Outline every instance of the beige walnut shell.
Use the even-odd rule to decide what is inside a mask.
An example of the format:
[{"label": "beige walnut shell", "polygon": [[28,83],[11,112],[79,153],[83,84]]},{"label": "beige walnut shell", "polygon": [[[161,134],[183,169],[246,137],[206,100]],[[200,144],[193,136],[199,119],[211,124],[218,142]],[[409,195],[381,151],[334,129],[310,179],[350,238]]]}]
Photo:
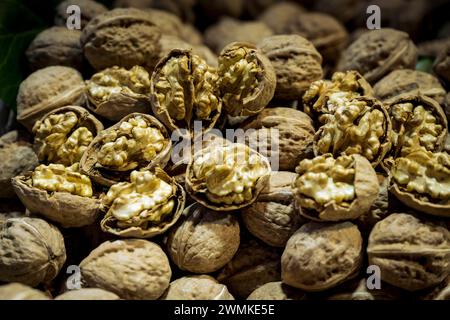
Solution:
[{"label": "beige walnut shell", "polygon": [[143,162],[136,168],[133,170],[148,169],[158,166],[164,168],[170,157],[172,145],[169,135],[165,127],[155,118],[149,115],[137,113],[132,113],[122,119],[114,125],[100,132],[90,145],[84,154],[80,162],[80,170],[87,175],[94,181],[101,185],[108,187],[119,181],[127,180],[132,170],[122,171],[107,170],[97,167],[98,161],[98,152],[103,144],[103,141],[110,132],[119,128],[121,124],[129,119],[138,116],[144,118],[149,125],[158,129],[166,140],[165,147],[149,162]]},{"label": "beige walnut shell", "polygon": [[159,55],[159,44],[160,32],[159,28],[154,25],[150,16],[144,11],[132,8],[114,9],[101,14],[92,19],[83,30],[80,41],[84,51],[84,55],[95,70],[101,70],[109,67],[116,66],[130,68],[136,65],[141,65],[151,71],[156,63]]},{"label": "beige walnut shell", "polygon": [[20,85],[17,98],[17,120],[25,126],[30,131],[37,120],[50,111],[63,106],[72,105],[83,105],[85,101],[84,92],[84,83],[80,73],[73,68],[61,66],[52,66],[36,71],[26,78]]},{"label": "beige walnut shell", "polygon": [[63,293],[59,295],[54,298],[56,300],[120,300],[119,296],[114,293],[102,289],[96,288],[83,288],[76,290],[70,290]]},{"label": "beige walnut shell", "polygon": [[0,222],[0,281],[9,282],[19,282],[34,287],[41,283],[47,284],[56,277],[66,260],[66,253],[64,243],[64,239],[61,233],[55,226],[51,225],[44,220],[37,218],[20,217],[22,218],[11,218],[4,221]]},{"label": "beige walnut shell", "polygon": [[157,244],[146,240],[141,240],[132,239],[126,240],[107,241],[103,243],[89,254],[80,264],[82,277],[89,287],[100,288],[116,294],[122,299],[141,300],[154,300],[159,298],[169,286],[171,275],[171,270],[167,256]]},{"label": "beige walnut shell", "polygon": [[311,42],[301,36],[292,34],[294,35],[278,35],[265,38],[258,45],[259,49],[266,55],[274,67],[277,79],[276,88],[274,97],[277,99],[292,100],[298,100],[302,98],[303,94],[309,87],[312,82],[323,78],[322,63],[322,57]]},{"label": "beige walnut shell", "polygon": [[349,222],[335,223],[331,224],[325,223],[310,222],[302,226],[289,240],[283,253],[281,260],[282,282],[302,290],[309,291],[321,291],[332,288],[356,275],[362,263],[363,255],[362,238],[357,226]]},{"label": "beige walnut shell", "polygon": [[164,300],[234,300],[234,297],[230,294],[225,285],[219,283],[213,278],[207,275],[196,275],[192,276],[186,276],[173,281],[170,285],[167,291],[161,299]]},{"label": "beige walnut shell", "polygon": [[450,269],[450,234],[445,225],[425,220],[409,214],[395,213],[377,223],[370,234],[367,251],[370,264],[379,266],[382,280],[397,287],[410,291],[416,291],[437,285],[449,275]]},{"label": "beige walnut shell", "polygon": [[271,174],[268,183],[259,195],[256,201],[248,207],[242,209],[242,219],[245,226],[253,235],[271,246],[280,247],[284,247],[288,240],[304,221],[304,220],[294,208],[294,193],[292,185],[297,175],[293,172],[281,171],[276,171]]},{"label": "beige walnut shell", "polygon": [[289,25],[291,20],[305,13],[305,9],[295,2],[286,1],[275,3],[269,7],[260,15],[259,15],[258,19],[267,25],[276,34],[287,34],[287,29]]},{"label": "beige walnut shell", "polygon": [[280,281],[272,282],[267,283],[256,289],[247,297],[247,300],[306,300],[306,293],[302,291],[295,288],[289,286],[285,284]]},{"label": "beige walnut shell", "polygon": [[92,0],[67,0],[62,2],[57,6],[56,11],[55,20],[55,25],[60,26],[66,27],[69,15],[67,11],[68,6],[72,5],[76,5],[80,7],[81,19],[81,28],[84,28],[90,20],[91,20],[96,16],[105,12],[109,10],[105,6],[97,1]]},{"label": "beige walnut shell", "polygon": [[167,248],[169,256],[174,263],[182,270],[197,273],[209,273],[218,270],[231,260],[238,249],[240,241],[240,230],[237,218],[231,214],[216,212],[202,206],[195,202],[194,204],[186,208],[178,222],[169,232],[167,242]]},{"label": "beige walnut shell", "polygon": [[22,284],[20,283],[11,283],[0,286],[0,300],[48,300],[51,298],[44,293],[44,292]]}]

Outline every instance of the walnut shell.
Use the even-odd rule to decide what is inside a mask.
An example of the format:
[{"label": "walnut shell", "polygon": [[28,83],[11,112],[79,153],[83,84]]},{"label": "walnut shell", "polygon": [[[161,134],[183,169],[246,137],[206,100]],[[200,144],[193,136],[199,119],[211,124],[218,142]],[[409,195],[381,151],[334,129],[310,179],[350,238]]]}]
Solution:
[{"label": "walnut shell", "polygon": [[447,94],[445,98],[444,107],[444,111],[446,115],[448,122],[449,124],[450,122],[450,92],[448,93]]},{"label": "walnut shell", "polygon": [[96,288],[83,288],[76,290],[70,290],[63,293],[59,295],[54,298],[56,300],[120,300],[119,296],[114,293],[102,289]]},{"label": "walnut shell", "polygon": [[448,85],[450,84],[450,44],[447,44],[446,46],[440,53],[437,57],[433,67],[434,72]]},{"label": "walnut shell", "polygon": [[423,300],[450,300],[450,276],[448,276],[443,282],[436,287],[434,288],[423,297]]},{"label": "walnut shell", "polygon": [[125,240],[107,241],[103,243],[89,254],[80,264],[81,272],[83,279],[89,287],[94,287],[106,290],[116,294],[122,299],[141,300],[154,300],[159,298],[169,286],[171,275],[172,274],[168,258],[161,248],[156,244],[147,240],[133,239]]},{"label": "walnut shell", "polygon": [[370,235],[367,251],[370,264],[377,265],[381,270],[381,277],[383,281],[400,288],[410,291],[415,291],[427,288],[438,284],[448,276],[450,271],[450,233],[445,227],[416,217],[412,215],[401,213],[396,213],[389,216],[376,224]]},{"label": "walnut shell", "polygon": [[284,247],[288,240],[304,221],[304,220],[294,208],[294,193],[292,185],[297,175],[291,172],[278,171],[272,173],[267,184],[261,192],[255,202],[248,207],[242,209],[242,218],[245,226],[253,235],[271,246],[280,247]]},{"label": "walnut shell", "polygon": [[279,281],[276,282],[270,282],[265,284],[260,287],[256,288],[247,298],[247,300],[306,300],[306,294],[298,289],[291,287]]},{"label": "walnut shell", "polygon": [[258,18],[260,20],[268,26],[276,34],[287,34],[286,30],[292,19],[305,13],[305,9],[298,4],[294,2],[279,2],[275,3],[266,9]]},{"label": "walnut shell", "polygon": [[20,218],[12,218],[0,223],[0,281],[11,282],[19,282],[34,287],[41,283],[47,284],[56,277],[63,265],[66,259],[66,254],[63,236],[57,228],[43,220],[38,218],[33,218],[24,217]]},{"label": "walnut shell", "polygon": [[0,300],[49,300],[50,298],[45,293],[41,291],[19,283],[11,283],[0,286]]},{"label": "walnut shell", "polygon": [[214,278],[206,275],[195,275],[193,276],[186,276],[178,279],[170,283],[170,285],[167,291],[161,299],[164,300],[234,300],[233,296],[228,291],[226,286],[217,282]]},{"label": "walnut shell", "polygon": [[51,66],[36,71],[26,78],[20,85],[17,100],[17,120],[25,126],[30,131],[36,121],[50,111],[66,105],[83,105],[85,100],[84,93],[84,83],[80,73],[73,68],[61,66]]},{"label": "walnut shell", "polygon": [[301,99],[304,93],[309,87],[312,82],[321,79],[323,75],[322,66],[322,57],[311,42],[300,36],[296,35],[278,35],[265,38],[258,45],[259,49],[266,55],[274,67],[277,79],[276,82],[275,98],[289,100],[297,100]]},{"label": "walnut shell", "polygon": [[88,23],[91,20],[96,16],[103,13],[109,10],[102,4],[96,1],[88,0],[67,0],[62,2],[57,6],[56,10],[55,21],[55,25],[60,26],[66,26],[67,20],[69,16],[67,12],[68,6],[72,5],[76,5],[80,7],[81,19],[81,28],[84,28]]},{"label": "walnut shell", "polygon": [[144,11],[132,8],[126,9],[113,9],[97,16],[89,22],[83,30],[80,41],[84,51],[85,56],[95,70],[101,70],[109,67],[116,66],[130,68],[136,65],[141,65],[151,71],[156,63],[159,55],[159,43],[160,33],[159,28],[154,25],[150,16]]},{"label": "walnut shell", "polygon": [[[169,135],[165,127],[155,118],[149,115],[137,113],[132,113],[122,119],[116,124],[102,131],[92,142],[84,154],[80,162],[80,167],[81,171],[88,175],[92,180],[104,186],[110,186],[117,182],[128,179],[131,171],[141,169],[149,169],[159,165],[162,169],[166,165],[169,159],[172,145]],[[142,118],[146,121],[150,128],[157,128],[164,138],[165,142],[163,149],[150,161],[139,161],[138,166],[129,170],[117,171],[100,166],[98,158],[98,153],[104,143],[104,139],[119,128],[123,122],[135,118]]]},{"label": "walnut shell", "polygon": [[201,206],[197,202],[185,209],[182,216],[176,225],[170,230],[167,241],[167,249],[170,258],[180,269],[195,273],[209,273],[218,270],[231,260],[238,249],[240,241],[240,230],[237,218],[231,214],[216,212]]},{"label": "walnut shell", "polygon": [[302,226],[289,240],[283,253],[281,260],[282,282],[291,286],[308,291],[322,291],[334,287],[352,277],[356,275],[362,263],[362,244],[363,240],[357,226],[349,222],[330,224],[311,222]]},{"label": "walnut shell", "polygon": [[401,300],[404,298],[405,292],[401,290],[386,283],[383,283],[380,288],[369,289],[367,286],[367,281],[366,277],[361,279],[356,279],[347,283],[342,286],[335,289],[333,293],[325,298],[328,300]]},{"label": "walnut shell", "polygon": [[388,28],[384,28],[379,30],[371,30],[364,33],[343,52],[337,68],[342,71],[349,70],[356,70],[361,73],[368,82],[372,85],[392,71],[398,69],[414,69],[417,58],[417,49],[414,44],[410,39],[407,33]]}]

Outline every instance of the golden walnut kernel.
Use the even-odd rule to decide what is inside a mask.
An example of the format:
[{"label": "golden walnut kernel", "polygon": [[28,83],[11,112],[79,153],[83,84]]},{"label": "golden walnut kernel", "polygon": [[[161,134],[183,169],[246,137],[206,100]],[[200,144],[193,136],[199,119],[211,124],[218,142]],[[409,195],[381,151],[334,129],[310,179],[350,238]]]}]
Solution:
[{"label": "golden walnut kernel", "polygon": [[360,97],[351,99],[343,99],[336,102],[337,106],[335,112],[331,115],[326,116],[325,124],[317,131],[315,136],[314,151],[316,155],[331,153],[334,155],[345,155],[360,154],[369,160],[375,168],[382,160],[391,147],[391,137],[392,125],[388,113],[382,104],[374,99],[366,97]]},{"label": "golden walnut kernel", "polygon": [[240,241],[240,232],[239,223],[235,215],[220,212],[216,212],[204,207],[197,203],[186,208],[183,213],[182,217],[174,227],[170,229],[167,240],[167,249],[170,259],[182,270],[197,273],[210,273],[216,271],[222,267],[232,259],[238,249]]},{"label": "golden walnut kernel", "polygon": [[225,146],[212,146],[204,148],[195,154],[189,164],[186,173],[186,191],[197,201],[211,209],[222,211],[228,211],[233,210],[247,206],[253,202],[267,182],[271,169],[268,161],[257,152],[242,144],[231,143]]},{"label": "golden walnut kernel", "polygon": [[376,265],[380,268],[381,280],[397,287],[410,291],[416,291],[437,285],[449,275],[450,269],[450,234],[445,226],[418,218],[412,215],[401,213],[396,213],[389,216],[376,224],[370,235],[367,250],[370,265]]},{"label": "golden walnut kernel", "polygon": [[62,2],[58,5],[56,9],[56,13],[54,21],[56,26],[62,26],[66,29],[68,19],[70,14],[67,11],[68,7],[72,5],[76,5],[80,7],[81,19],[81,28],[84,28],[90,20],[91,20],[96,16],[105,12],[109,10],[105,6],[97,1],[92,0],[67,0]]},{"label": "golden walnut kernel", "polygon": [[253,115],[261,111],[270,101],[274,96],[276,85],[276,76],[274,68],[268,58],[263,54],[253,45],[249,43],[238,42],[234,42],[227,45],[220,54],[218,62],[219,66],[219,86],[223,104],[224,111],[231,116],[248,116]]},{"label": "golden walnut kernel", "polygon": [[33,288],[19,283],[9,283],[0,286],[0,300],[48,300],[51,298],[43,292],[39,290]]},{"label": "golden walnut kernel", "polygon": [[281,268],[282,282],[296,288],[308,291],[321,291],[332,288],[356,275],[362,263],[363,257],[362,238],[357,226],[349,222],[337,223],[332,224],[324,223],[310,222],[302,226],[289,240],[283,253],[281,260]]},{"label": "golden walnut kernel", "polygon": [[151,116],[138,113],[133,113],[123,118],[120,122],[109,128],[101,132],[93,141],[83,156],[80,163],[81,170],[90,176],[93,180],[102,185],[109,186],[123,179],[128,179],[131,171],[134,170],[147,169],[158,165],[164,167],[170,157],[171,141],[165,128],[158,120]]},{"label": "golden walnut kernel", "polygon": [[86,81],[86,92],[88,107],[97,114],[109,120],[116,121],[133,112],[149,113],[150,109],[150,87],[151,85],[149,73],[143,68],[139,66],[134,66],[129,69],[121,68],[114,66],[97,73],[92,76],[90,80]]},{"label": "golden walnut kernel", "polygon": [[156,244],[147,240],[135,239],[124,240],[108,241],[104,242],[90,253],[80,264],[82,278],[89,287],[100,288],[116,294],[122,299],[137,300],[154,300],[160,298],[169,285],[172,274],[168,258],[162,249]]},{"label": "golden walnut kernel", "polygon": [[447,153],[434,153],[421,149],[416,149],[407,155],[395,159],[391,170],[392,180],[390,190],[399,200],[408,206],[422,212],[443,217],[450,217],[450,155]]},{"label": "golden walnut kernel", "polygon": [[154,115],[168,127],[172,132],[182,128],[186,129],[190,132],[194,130],[194,121],[202,121],[201,126],[206,130],[211,129],[219,118],[222,106],[217,87],[218,76],[216,69],[208,66],[206,62],[198,56],[194,54],[189,50],[174,49],[158,63],[152,76],[151,96],[152,98],[152,107]]},{"label": "golden walnut kernel", "polygon": [[56,300],[119,300],[120,298],[116,294],[102,289],[96,288],[81,288],[83,289],[70,290],[63,293],[59,295],[54,298]]},{"label": "golden walnut kernel", "polygon": [[270,282],[263,285],[255,289],[247,298],[247,300],[306,300],[306,293],[302,291],[282,283],[280,280],[275,282]]},{"label": "golden walnut kernel", "polygon": [[23,217],[21,218],[13,218],[0,222],[0,281],[5,282],[19,282],[34,287],[40,284],[47,284],[57,276],[66,259],[66,254],[63,236],[57,228],[43,220],[38,218],[33,218]]},{"label": "golden walnut kernel", "polygon": [[40,165],[31,173],[24,176],[17,176],[12,181],[13,186],[18,197],[29,211],[43,216],[50,220],[58,223],[64,227],[79,227],[91,224],[95,221],[99,214],[100,206],[100,201],[94,193],[89,177],[78,172],[78,164],[74,164],[70,168],[60,164],[51,164],[49,165]]},{"label": "golden walnut kernel", "polygon": [[217,282],[215,279],[207,275],[195,275],[193,276],[186,276],[178,279],[170,283],[170,285],[167,291],[162,298],[162,300],[234,300],[233,296],[228,291],[226,286]]},{"label": "golden walnut kernel", "polygon": [[184,209],[185,195],[183,188],[172,178],[167,175],[163,170],[157,168],[153,171],[133,171],[130,176],[130,182],[121,182],[111,186],[105,197],[102,198],[102,203],[105,210],[106,214],[101,222],[102,230],[120,236],[145,238],[149,238],[162,233],[169,229],[178,219]]},{"label": "golden walnut kernel", "polygon": [[301,214],[306,217],[314,220],[333,221],[354,219],[367,213],[377,197],[379,190],[379,183],[375,172],[368,160],[359,155],[343,156],[334,159],[331,154],[326,154],[315,158],[311,160],[307,159],[303,160],[296,169],[298,176],[293,185],[295,192],[295,200],[296,206]]},{"label": "golden walnut kernel", "polygon": [[447,120],[443,111],[439,104],[432,99],[421,95],[402,95],[388,102],[387,107],[392,123],[393,135],[393,148],[392,152],[394,157],[406,155],[416,148],[422,147],[429,151],[436,151],[438,152],[443,150],[447,133]]},{"label": "golden walnut kernel", "polygon": [[70,106],[57,109],[46,114],[41,120],[37,121],[33,127],[34,141],[34,149],[38,157],[41,162],[59,163],[68,166],[78,162],[95,136],[103,129],[103,124],[93,116],[84,108],[73,106]]}]

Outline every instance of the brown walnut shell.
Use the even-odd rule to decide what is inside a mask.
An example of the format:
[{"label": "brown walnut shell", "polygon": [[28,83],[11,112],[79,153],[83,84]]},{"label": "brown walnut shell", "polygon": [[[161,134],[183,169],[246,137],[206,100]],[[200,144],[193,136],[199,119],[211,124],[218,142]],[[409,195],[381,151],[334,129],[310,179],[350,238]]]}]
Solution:
[{"label": "brown walnut shell", "polygon": [[44,292],[22,284],[20,283],[11,283],[0,286],[0,300],[48,300],[51,298],[44,293]]},{"label": "brown walnut shell", "polygon": [[81,28],[84,28],[88,23],[91,20],[96,16],[105,12],[109,10],[105,6],[97,1],[90,0],[67,0],[62,2],[57,6],[56,10],[55,21],[55,25],[67,27],[66,26],[69,15],[67,11],[68,6],[72,5],[76,5],[80,7],[81,19]]},{"label": "brown walnut shell", "polygon": [[170,285],[167,291],[161,299],[164,300],[234,300],[233,296],[230,294],[225,285],[219,283],[213,278],[207,275],[196,275],[192,276],[186,276],[173,281]]},{"label": "brown walnut shell", "polygon": [[279,281],[276,282],[270,282],[263,285],[254,290],[247,298],[247,300],[306,300],[306,293],[302,291],[295,288],[289,286]]},{"label": "brown walnut shell", "polygon": [[450,44],[447,44],[446,46],[440,53],[437,57],[433,68],[434,72],[448,85],[450,85]]},{"label": "brown walnut shell", "polygon": [[120,300],[119,296],[114,293],[102,289],[96,288],[84,288],[76,290],[71,290],[63,293],[55,297],[54,300]]},{"label": "brown walnut shell", "polygon": [[267,25],[276,34],[288,34],[286,32],[291,20],[292,19],[299,16],[304,13],[305,13],[305,9],[298,4],[294,2],[277,2],[272,5],[265,10],[258,18],[261,21]]}]

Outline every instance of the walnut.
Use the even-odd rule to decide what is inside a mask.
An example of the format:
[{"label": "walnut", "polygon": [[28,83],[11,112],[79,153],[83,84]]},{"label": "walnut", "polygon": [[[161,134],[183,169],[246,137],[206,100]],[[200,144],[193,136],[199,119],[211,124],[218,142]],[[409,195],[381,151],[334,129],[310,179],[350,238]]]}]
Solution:
[{"label": "walnut", "polygon": [[186,208],[177,224],[170,230],[167,241],[167,249],[170,258],[180,269],[195,273],[208,273],[213,272],[221,268],[230,261],[238,249],[240,241],[239,234],[240,230],[237,218],[231,214],[216,212],[201,206],[197,203]]},{"label": "walnut", "polygon": [[450,84],[450,44],[447,44],[446,46],[440,53],[437,57],[433,68],[435,73],[448,85]]},{"label": "walnut", "polygon": [[299,161],[312,156],[312,148],[315,132],[311,118],[303,112],[291,108],[277,107],[272,108],[267,108],[263,110],[257,115],[247,120],[242,125],[251,147],[254,143],[259,149],[267,151],[264,155],[271,159],[277,159],[279,170],[294,171],[295,168]]},{"label": "walnut", "polygon": [[88,107],[97,114],[105,118],[113,121],[117,121],[133,112],[149,113],[151,108],[150,99],[151,75],[143,68],[139,66],[135,66],[130,69],[120,68],[116,66],[103,70],[93,75],[91,79],[86,82],[86,92]]},{"label": "walnut", "polygon": [[302,98],[303,94],[309,87],[311,83],[322,78],[323,74],[321,63],[322,63],[322,58],[315,48],[313,44],[301,36],[295,35],[278,35],[265,38],[258,45],[259,49],[266,55],[274,67],[276,75],[276,83],[275,98],[287,100],[297,100]]},{"label": "walnut", "polygon": [[81,19],[81,27],[84,28],[88,23],[91,20],[98,15],[107,12],[108,10],[104,5],[96,1],[90,0],[67,0],[62,2],[57,6],[56,10],[55,21],[55,25],[60,26],[66,26],[67,20],[69,16],[67,12],[67,8],[71,5],[76,5],[80,7]]},{"label": "walnut", "polygon": [[405,292],[401,290],[386,283],[382,283],[381,288],[368,289],[367,285],[367,281],[366,277],[361,279],[356,279],[345,284],[341,287],[336,288],[335,292],[331,293],[332,294],[325,298],[328,300],[401,300],[405,294]]},{"label": "walnut", "polygon": [[444,107],[445,108],[444,110],[448,121],[450,124],[450,92],[448,93],[447,94],[445,98]]},{"label": "walnut", "polygon": [[324,223],[310,222],[302,226],[289,240],[283,253],[281,260],[281,268],[282,282],[289,285],[307,291],[322,291],[334,287],[352,277],[356,275],[362,263],[362,238],[357,226],[349,222],[337,223],[332,224]]},{"label": "walnut", "polygon": [[153,113],[160,120],[172,131],[176,131],[184,128],[193,133],[195,121],[201,121],[201,124],[205,131],[213,128],[219,117],[222,108],[222,104],[217,87],[218,77],[216,69],[207,65],[205,61],[198,56],[194,54],[189,50],[184,50],[174,49],[158,63],[152,76],[151,96]]},{"label": "walnut", "polygon": [[71,30],[64,27],[51,27],[38,34],[31,43],[26,52],[26,54],[31,70],[36,70],[50,66],[66,66],[81,70],[83,63],[83,59],[82,50],[80,44],[80,40],[81,32],[77,30]]},{"label": "walnut", "polygon": [[123,299],[140,300],[154,300],[159,298],[169,286],[171,275],[172,274],[168,258],[161,248],[156,244],[147,240],[135,239],[124,240],[108,241],[103,243],[95,249],[80,263],[81,273],[83,279],[89,287],[100,288],[114,293]]},{"label": "walnut", "polygon": [[94,288],[81,288],[83,289],[73,290],[67,291],[55,297],[55,300],[120,300],[119,296],[114,293],[102,289]]},{"label": "walnut", "polygon": [[260,20],[268,26],[276,34],[285,34],[291,20],[305,13],[305,9],[298,4],[294,2],[279,2],[275,3],[266,9],[258,18]]},{"label": "walnut", "polygon": [[450,155],[447,153],[433,153],[422,148],[417,149],[406,155],[395,159],[391,171],[392,180],[390,190],[401,202],[410,207],[419,211],[434,215],[445,217],[450,217]]},{"label": "walnut", "polygon": [[274,68],[268,58],[257,49],[254,45],[247,43],[234,42],[227,45],[222,51],[219,56],[218,62],[219,66],[219,86],[225,112],[231,116],[248,116],[256,114],[262,110],[270,101],[274,96],[276,85],[276,76]]},{"label": "walnut", "polygon": [[270,282],[265,284],[260,287],[256,288],[247,298],[247,300],[306,300],[306,294],[301,291],[282,283],[280,280],[276,282]]},{"label": "walnut", "polygon": [[128,179],[132,170],[148,169],[158,165],[163,169],[170,157],[171,145],[171,141],[166,129],[158,120],[151,116],[138,113],[132,113],[113,126],[101,132],[92,142],[83,156],[80,162],[80,167],[83,172],[91,177],[96,182],[105,186],[110,186],[114,183]]},{"label": "walnut", "polygon": [[185,194],[183,188],[172,178],[167,175],[164,171],[157,167],[154,171],[133,171],[130,176],[130,182],[120,182],[111,186],[105,197],[102,198],[102,204],[106,214],[101,222],[102,230],[116,235],[129,237],[148,238],[163,233],[171,227],[179,218],[184,208],[185,198]]},{"label": "walnut", "polygon": [[242,242],[237,252],[231,261],[227,263],[217,276],[218,281],[225,284],[230,292],[236,297],[244,299],[253,291],[257,288],[269,282],[281,280],[281,276],[280,263],[281,253],[277,250],[252,239]]},{"label": "walnut", "polygon": [[156,63],[159,55],[159,44],[160,33],[159,28],[154,25],[149,15],[144,11],[138,9],[130,8],[128,9],[113,9],[97,16],[89,22],[83,30],[80,41],[84,51],[85,56],[95,70],[101,70],[109,67],[116,66],[122,67],[127,69],[140,64],[150,71],[152,70]]},{"label": "walnut", "polygon": [[170,285],[167,291],[162,298],[164,300],[234,300],[233,296],[228,291],[226,286],[217,282],[214,278],[206,275],[195,275],[193,276],[186,276],[178,279],[170,283]]},{"label": "walnut", "polygon": [[242,144],[231,143],[225,146],[217,146],[213,145],[205,148],[199,151],[194,155],[187,168],[186,175],[186,190],[190,195],[194,199],[203,205],[214,210],[223,211],[230,211],[245,207],[253,203],[262,189],[266,184],[268,180],[270,172],[270,165],[267,159],[252,149]]},{"label": "walnut", "polygon": [[403,69],[401,70],[394,70],[375,84],[374,88],[376,97],[383,101],[391,99],[403,94],[414,95],[424,95],[436,100],[439,104],[443,104],[446,92],[440,83],[438,79],[431,74],[416,70]]},{"label": "walnut", "polygon": [[325,124],[316,132],[313,148],[315,155],[330,153],[334,155],[345,155],[360,154],[369,160],[375,168],[383,159],[392,146],[392,125],[388,113],[383,105],[377,100],[367,97],[360,97],[347,99],[334,96],[335,102],[336,108],[333,114],[324,116],[325,120]]},{"label": "walnut", "polygon": [[12,179],[12,185],[18,197],[30,212],[39,214],[50,220],[59,224],[64,228],[73,227],[80,227],[94,223],[99,215],[101,203],[97,194],[95,194],[89,177],[78,172],[78,163],[66,168],[63,164],[51,164],[49,165],[40,165],[32,172]]},{"label": "walnut", "polygon": [[48,300],[51,298],[41,291],[19,283],[10,283],[6,284],[0,286],[0,300]]},{"label": "walnut", "polygon": [[425,295],[423,296],[423,300],[446,300],[446,301],[450,300],[450,276],[446,276],[448,277],[436,287],[431,290]]},{"label": "walnut", "polygon": [[41,283],[47,284],[56,277],[66,259],[66,254],[63,236],[57,228],[43,220],[38,218],[33,218],[24,217],[20,218],[11,218],[4,221],[0,222],[0,281],[9,282],[19,282],[34,287]]},{"label": "walnut", "polygon": [[68,106],[53,110],[42,117],[33,127],[33,134],[35,135],[33,148],[38,156],[39,161],[47,163],[57,163],[69,166],[80,161],[81,157],[93,139],[103,128],[103,124],[99,121],[85,109],[77,106]]},{"label": "walnut", "polygon": [[170,12],[153,8],[145,8],[144,10],[149,16],[154,25],[160,29],[162,35],[181,36],[184,25],[180,18],[176,15]]},{"label": "walnut", "polygon": [[84,93],[84,83],[80,73],[74,69],[62,66],[51,66],[34,72],[23,81],[20,85],[17,98],[17,120],[25,126],[30,131],[36,121],[48,112],[63,106],[72,105],[81,105],[85,102]]},{"label": "walnut", "polygon": [[367,249],[369,264],[377,265],[381,271],[381,277],[383,281],[400,288],[410,291],[416,291],[437,285],[449,275],[450,267],[450,232],[442,225],[420,219],[412,215],[401,213],[397,213],[389,216],[376,224],[370,235]]},{"label": "walnut", "polygon": [[284,247],[291,236],[300,226],[304,221],[294,208],[294,192],[292,185],[297,175],[291,172],[279,171],[272,173],[268,183],[262,191],[255,202],[248,207],[242,209],[242,218],[245,226],[253,235],[269,245],[277,247]]},{"label": "walnut", "polygon": [[293,185],[295,193],[295,204],[301,215],[313,220],[322,221],[335,221],[351,219],[355,219],[367,213],[377,198],[379,190],[379,185],[376,173],[367,159],[359,155],[341,156],[335,159],[329,153],[315,158],[311,160],[306,159],[301,161],[295,172],[299,174]]},{"label": "walnut", "polygon": [[417,148],[422,147],[429,151],[442,151],[444,147],[447,134],[447,120],[443,111],[439,104],[433,99],[420,95],[410,95],[406,94],[397,97],[387,102],[386,106],[391,119],[393,132],[393,147],[391,152],[394,157],[406,155]]}]

